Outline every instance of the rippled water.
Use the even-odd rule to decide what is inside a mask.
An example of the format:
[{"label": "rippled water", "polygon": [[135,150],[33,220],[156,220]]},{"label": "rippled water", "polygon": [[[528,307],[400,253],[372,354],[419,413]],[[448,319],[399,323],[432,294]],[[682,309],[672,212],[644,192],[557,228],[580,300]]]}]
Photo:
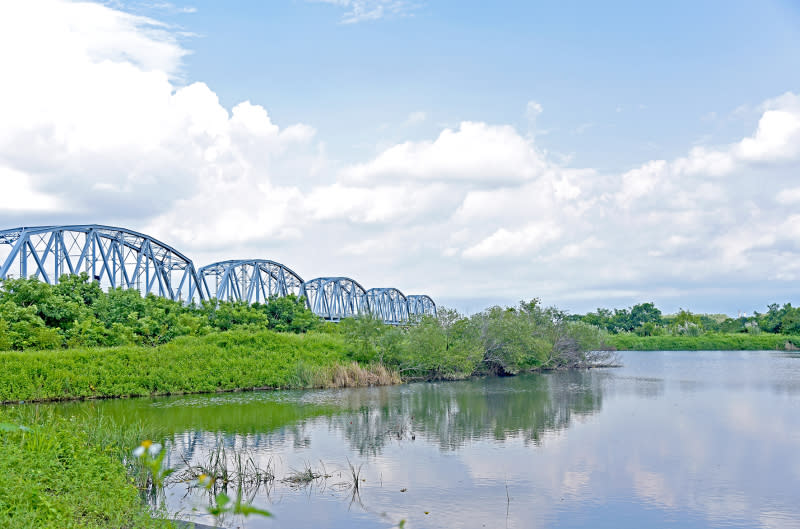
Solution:
[{"label": "rippled water", "polygon": [[[800,356],[770,352],[625,352],[621,368],[379,388],[326,391],[285,391],[80,403],[122,420],[144,419],[167,425],[172,433],[170,463],[203,461],[219,443],[230,453],[246,454],[265,467],[270,461],[278,480],[246,491],[256,505],[274,512],[275,518],[227,519],[228,526],[245,528],[300,527],[326,528],[391,527],[406,519],[407,528],[510,527],[733,527],[798,528],[800,519]],[[203,514],[209,498],[179,482],[168,489],[168,507],[196,521],[211,523]],[[279,480],[306,466],[330,476],[299,487]],[[354,495],[348,487],[348,461],[362,468],[360,494]]]}]

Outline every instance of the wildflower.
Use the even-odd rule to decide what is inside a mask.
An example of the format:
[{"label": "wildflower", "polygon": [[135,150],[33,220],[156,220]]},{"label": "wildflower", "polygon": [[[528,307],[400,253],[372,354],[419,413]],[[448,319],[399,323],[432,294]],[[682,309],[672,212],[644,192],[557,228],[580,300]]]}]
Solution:
[{"label": "wildflower", "polygon": [[145,440],[133,451],[133,455],[138,458],[144,457],[145,451],[152,458],[157,457],[161,450],[162,445],[158,443],[154,443],[150,440]]},{"label": "wildflower", "polygon": [[196,481],[196,486],[201,487],[208,489],[213,485],[214,479],[210,476],[204,473],[197,476]]}]

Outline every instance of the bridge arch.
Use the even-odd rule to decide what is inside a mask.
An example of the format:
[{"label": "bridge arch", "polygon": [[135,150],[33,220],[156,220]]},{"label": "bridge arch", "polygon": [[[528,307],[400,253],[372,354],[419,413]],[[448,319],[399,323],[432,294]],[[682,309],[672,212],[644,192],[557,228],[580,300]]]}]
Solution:
[{"label": "bridge arch", "polygon": [[0,280],[12,277],[37,277],[50,284],[56,284],[61,275],[86,273],[105,288],[137,289],[144,295],[150,293],[174,300],[190,301],[197,296],[204,300],[205,294],[200,286],[200,278],[191,260],[173,248],[147,235],[123,228],[92,224],[88,225],[38,226],[13,228],[0,231]]},{"label": "bridge arch", "polygon": [[395,288],[372,288],[367,291],[366,295],[371,313],[385,322],[389,324],[396,324],[407,322],[409,318],[409,310],[406,296],[399,290]]},{"label": "bridge arch", "polygon": [[408,310],[410,315],[426,315],[437,316],[437,309],[433,299],[426,295],[408,295],[406,297],[408,304]]},{"label": "bridge arch", "polygon": [[333,321],[338,321],[343,318],[364,315],[369,313],[369,307],[366,294],[366,289],[355,280],[345,277],[321,277],[306,281],[303,285],[302,293],[306,298],[308,307],[316,314],[326,320]]},{"label": "bridge arch", "polygon": [[206,295],[209,299],[214,298],[225,301],[245,301],[249,303],[257,302],[261,303],[266,302],[273,297],[282,297],[292,294],[301,296],[303,280],[299,275],[285,265],[274,261],[263,259],[250,259],[248,260],[230,260],[217,262],[200,268],[199,272]]}]

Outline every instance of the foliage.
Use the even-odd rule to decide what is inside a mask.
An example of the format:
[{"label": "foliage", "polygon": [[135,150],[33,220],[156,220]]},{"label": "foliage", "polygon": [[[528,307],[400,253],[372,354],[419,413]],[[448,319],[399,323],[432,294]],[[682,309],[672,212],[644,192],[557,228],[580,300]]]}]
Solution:
[{"label": "foliage", "polygon": [[306,307],[304,299],[293,296],[272,299],[269,303],[249,305],[242,302],[207,301],[197,305],[186,305],[150,294],[143,298],[136,290],[111,289],[106,293],[84,273],[78,276],[64,274],[57,285],[50,285],[35,278],[4,280],[0,286],[0,350],[53,349],[65,347],[94,347],[128,345],[155,346],[169,342],[180,336],[202,336],[215,331],[225,331],[238,328],[273,329],[284,332],[303,333],[319,326],[319,319]]},{"label": "foliage", "polygon": [[249,388],[301,388],[309,385],[298,365],[331,366],[350,363],[351,357],[344,339],[340,336],[313,332],[301,335],[262,330],[238,329],[195,337],[184,336],[157,347],[123,346],[108,348],[78,348],[56,351],[0,352],[0,401],[51,400],[105,396],[134,396],[196,392],[210,392]]},{"label": "foliage", "polygon": [[623,334],[609,335],[607,340],[610,345],[620,350],[644,350],[648,351],[663,350],[770,350],[800,347],[800,335],[790,335],[730,333],[705,333],[697,336],[675,335],[649,336],[645,337],[630,334]]},{"label": "foliage", "polygon": [[568,318],[574,321],[581,321],[605,330],[612,334],[631,333],[644,337],[651,336],[677,336],[696,337],[709,333],[739,333],[758,334],[762,332],[776,334],[793,335],[800,334],[800,307],[794,307],[789,303],[783,305],[769,304],[767,312],[763,314],[756,312],[751,316],[740,316],[732,318],[722,314],[696,314],[681,308],[677,314],[665,315],[651,303],[642,303],[627,309],[609,309],[599,308],[595,311],[582,315],[573,315]]},{"label": "foliage", "polygon": [[[520,303],[518,308],[494,307],[469,318],[447,309],[441,309],[438,317],[423,316],[408,326],[390,326],[370,317],[347,319],[334,328],[322,325],[320,330],[299,334],[270,331],[262,328],[263,306],[251,310],[238,304],[220,306],[206,304],[190,313],[175,311],[170,301],[136,297],[113,290],[103,311],[105,320],[113,322],[111,328],[91,324],[70,328],[72,340],[79,335],[84,344],[96,345],[116,332],[115,339],[130,344],[111,347],[74,347],[58,351],[38,350],[0,353],[0,401],[20,401],[225,391],[250,388],[293,388],[394,383],[398,374],[407,379],[456,379],[478,374],[512,374],[540,368],[574,367],[593,364],[603,359],[587,352],[603,348],[604,333],[588,325],[570,321],[559,310],[541,307],[538,300]],[[121,323],[125,316],[119,305],[144,310],[144,319],[137,313],[128,325]],[[151,338],[145,345],[130,345],[139,335]],[[170,323],[159,325],[157,316]],[[168,343],[157,343],[169,336]]]},{"label": "foliage", "polygon": [[62,529],[123,527],[133,529],[174,527],[169,522],[152,518],[148,508],[142,504],[138,491],[126,475],[125,468],[114,455],[114,447],[93,439],[82,422],[58,416],[51,411],[27,407],[23,409],[0,409],[0,423],[19,426],[15,428],[0,428],[0,442],[3,446],[3,455],[0,459],[0,526],[19,529]]},{"label": "foliage", "polygon": [[389,350],[390,354],[387,358],[387,363],[408,378],[439,379],[451,379],[462,378],[475,374],[483,353],[477,330],[468,319],[461,316],[455,311],[443,307],[439,312],[439,317],[423,316],[407,329],[397,347]]},{"label": "foliage", "polygon": [[398,372],[407,379],[458,379],[474,375],[489,374],[511,375],[535,369],[583,365],[593,362],[598,358],[585,354],[589,351],[603,348],[603,334],[593,327],[568,321],[565,314],[552,307],[544,308],[536,298],[512,308],[493,307],[471,317],[466,317],[453,310],[440,307],[437,317],[421,316],[405,327],[393,327],[371,317],[342,320],[338,331],[344,337],[354,359],[360,362],[379,362]]},{"label": "foliage", "polygon": [[269,320],[269,328],[282,332],[289,332],[302,333],[307,332],[316,328],[320,325],[320,320],[306,305],[306,301],[304,297],[298,297],[291,294],[284,297],[274,297],[264,306],[264,310]]}]

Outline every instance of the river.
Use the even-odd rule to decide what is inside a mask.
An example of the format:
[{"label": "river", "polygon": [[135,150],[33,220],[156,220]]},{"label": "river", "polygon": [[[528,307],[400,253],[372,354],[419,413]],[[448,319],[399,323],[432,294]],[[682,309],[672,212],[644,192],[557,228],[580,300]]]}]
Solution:
[{"label": "river", "polygon": [[[168,427],[169,465],[202,464],[223,447],[231,468],[237,454],[276,476],[274,480],[244,486],[244,496],[275,517],[228,517],[222,521],[230,528],[325,528],[396,527],[405,519],[405,528],[598,528],[681,527],[800,528],[800,356],[788,352],[625,352],[620,354],[624,367],[364,389],[258,392],[62,404],[71,414],[86,407],[120,421],[144,420]],[[210,524],[214,520],[207,514],[208,492],[177,481],[166,490],[167,509],[187,519]],[[321,476],[307,483],[284,481],[307,469]],[[349,464],[360,469],[359,490],[355,493]],[[232,480],[228,493],[236,495]]]}]

